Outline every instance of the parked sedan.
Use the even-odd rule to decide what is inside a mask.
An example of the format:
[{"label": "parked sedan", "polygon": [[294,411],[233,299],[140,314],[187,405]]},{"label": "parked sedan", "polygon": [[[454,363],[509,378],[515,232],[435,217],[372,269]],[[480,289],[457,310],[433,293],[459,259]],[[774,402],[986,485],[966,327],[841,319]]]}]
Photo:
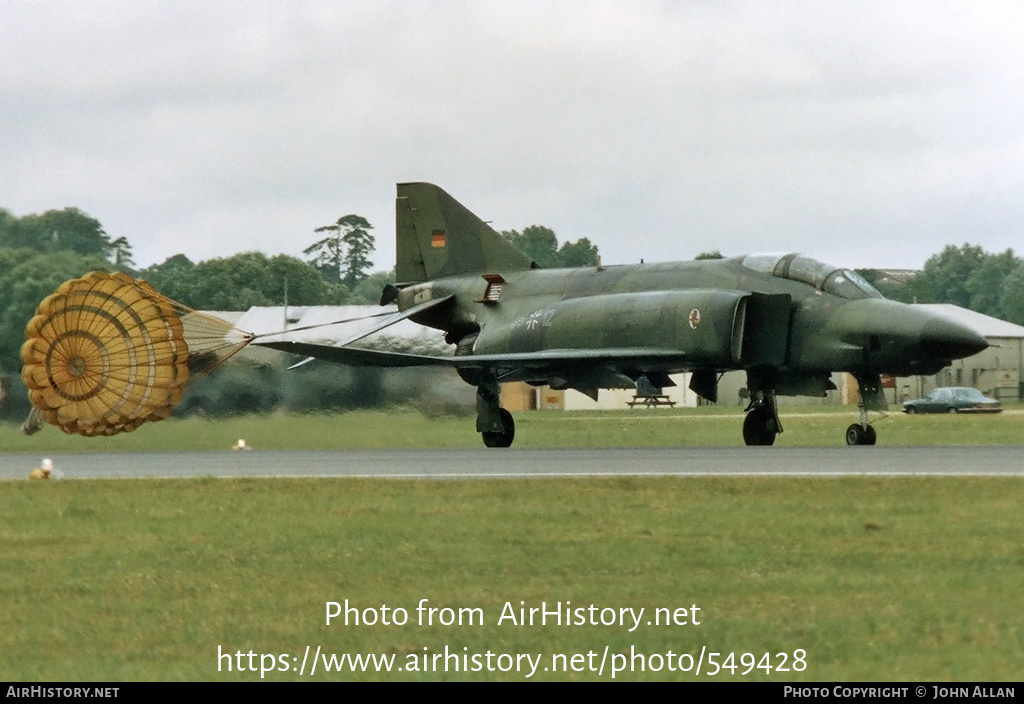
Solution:
[{"label": "parked sedan", "polygon": [[1003,411],[1000,402],[994,399],[986,397],[977,389],[966,387],[942,387],[935,389],[924,398],[903,402],[903,411],[908,414],[919,413],[997,413]]}]

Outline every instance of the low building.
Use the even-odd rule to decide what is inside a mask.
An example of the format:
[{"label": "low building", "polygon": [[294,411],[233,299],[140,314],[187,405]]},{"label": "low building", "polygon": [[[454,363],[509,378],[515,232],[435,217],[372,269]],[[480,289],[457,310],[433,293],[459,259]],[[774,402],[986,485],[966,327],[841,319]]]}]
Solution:
[{"label": "low building", "polygon": [[636,389],[600,389],[597,401],[577,390],[568,390],[564,392],[565,396],[564,408],[568,410],[609,410],[630,408],[630,404],[644,406],[646,398],[655,397],[659,399],[653,403],[654,407],[660,406],[679,407],[693,407],[698,405],[698,397],[689,387],[690,375],[686,372],[669,377],[675,382],[674,386],[654,390],[657,394],[647,393],[638,394]]},{"label": "low building", "polygon": [[560,410],[566,408],[566,396],[568,392],[561,390],[554,390],[547,386],[536,387],[523,382],[511,382],[500,384],[500,405],[511,412],[530,410]]}]

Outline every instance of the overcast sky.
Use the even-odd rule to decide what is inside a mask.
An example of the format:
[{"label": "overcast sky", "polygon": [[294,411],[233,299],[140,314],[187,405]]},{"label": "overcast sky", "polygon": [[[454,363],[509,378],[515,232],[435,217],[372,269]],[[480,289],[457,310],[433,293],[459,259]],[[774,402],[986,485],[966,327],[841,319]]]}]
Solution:
[{"label": "overcast sky", "polygon": [[1024,2],[1007,2],[639,1],[588,2],[461,1],[230,1],[0,0],[0,206],[20,215],[74,205],[100,220],[111,237],[127,236],[140,267],[182,252],[195,261],[253,249],[296,255],[318,238],[313,229],[352,212],[366,217],[376,228],[375,270],[393,267],[395,182],[433,181],[499,230],[548,225],[564,240],[586,237],[599,246],[605,263],[688,259],[701,252],[799,251],[837,264],[916,268],[947,244],[975,243],[994,253],[1024,243]]}]

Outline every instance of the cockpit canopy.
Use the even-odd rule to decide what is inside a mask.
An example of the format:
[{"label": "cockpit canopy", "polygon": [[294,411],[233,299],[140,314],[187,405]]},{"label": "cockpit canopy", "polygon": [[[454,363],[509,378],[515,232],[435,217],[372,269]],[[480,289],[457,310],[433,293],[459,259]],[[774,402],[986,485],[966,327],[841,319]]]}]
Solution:
[{"label": "cockpit canopy", "polygon": [[807,284],[832,295],[848,299],[883,298],[881,294],[861,276],[852,270],[842,268],[795,253],[793,254],[754,254],[743,257],[741,263],[752,270],[782,278]]}]

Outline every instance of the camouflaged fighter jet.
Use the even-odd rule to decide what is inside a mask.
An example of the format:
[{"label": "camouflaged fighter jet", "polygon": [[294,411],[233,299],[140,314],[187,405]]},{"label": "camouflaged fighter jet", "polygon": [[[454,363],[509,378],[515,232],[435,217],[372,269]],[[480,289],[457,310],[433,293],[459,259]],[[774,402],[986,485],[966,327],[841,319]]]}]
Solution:
[{"label": "camouflaged fighter jet", "polygon": [[[283,341],[265,342],[265,346],[345,364],[389,367],[439,365],[454,367],[463,380],[477,387],[477,429],[488,447],[508,447],[514,439],[513,416],[499,404],[499,382],[514,381],[580,391],[596,399],[599,388],[634,388],[642,378],[655,387],[672,386],[671,373],[692,372],[690,388],[706,400],[717,401],[717,381],[724,371],[745,370],[750,398],[742,434],[747,445],[771,445],[782,428],[776,402],[777,395],[823,395],[832,388],[831,371],[851,372],[859,383],[861,421],[848,427],[846,439],[850,445],[873,445],[877,439],[867,412],[886,408],[879,375],[931,375],[958,359],[982,351],[988,343],[973,330],[912,305],[886,300],[857,273],[800,255],[758,254],[727,259],[544,270],[444,191],[428,183],[398,184],[396,211],[397,284],[384,288],[381,305],[397,301],[399,312],[363,333],[333,346]],[[425,356],[352,348],[350,343],[405,318],[443,331],[455,354],[449,356]]]}]

